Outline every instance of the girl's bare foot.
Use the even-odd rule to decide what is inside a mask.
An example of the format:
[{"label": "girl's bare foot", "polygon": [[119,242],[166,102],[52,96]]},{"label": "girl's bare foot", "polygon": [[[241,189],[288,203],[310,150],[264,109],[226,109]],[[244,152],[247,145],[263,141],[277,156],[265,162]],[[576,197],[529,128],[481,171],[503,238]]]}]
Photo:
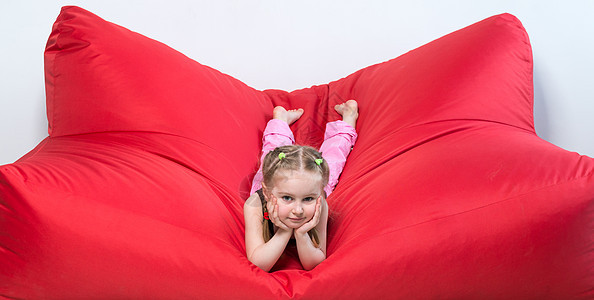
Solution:
[{"label": "girl's bare foot", "polygon": [[273,119],[278,119],[284,121],[289,125],[290,125],[299,119],[302,115],[304,111],[302,108],[290,110],[286,110],[284,107],[280,106],[276,106],[273,110]]},{"label": "girl's bare foot", "polygon": [[358,118],[358,103],[354,100],[349,100],[344,103],[335,106],[335,110],[343,117],[343,121],[355,128],[356,122]]}]

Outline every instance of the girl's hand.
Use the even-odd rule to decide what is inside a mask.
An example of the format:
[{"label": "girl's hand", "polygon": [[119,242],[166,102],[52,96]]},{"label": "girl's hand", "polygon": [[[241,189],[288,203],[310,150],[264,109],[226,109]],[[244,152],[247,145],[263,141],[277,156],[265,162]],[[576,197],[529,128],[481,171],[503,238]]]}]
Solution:
[{"label": "girl's hand", "polygon": [[278,214],[278,201],[276,197],[271,193],[266,205],[267,205],[267,208],[269,216],[270,221],[277,227],[282,230],[289,231],[293,232],[291,231],[293,230],[280,221]]},{"label": "girl's hand", "polygon": [[296,233],[303,234],[308,234],[306,233],[317,226],[320,220],[321,214],[322,200],[322,196],[320,195],[316,200],[316,205],[314,214],[311,220],[306,223],[305,223],[298,228],[296,229]]}]

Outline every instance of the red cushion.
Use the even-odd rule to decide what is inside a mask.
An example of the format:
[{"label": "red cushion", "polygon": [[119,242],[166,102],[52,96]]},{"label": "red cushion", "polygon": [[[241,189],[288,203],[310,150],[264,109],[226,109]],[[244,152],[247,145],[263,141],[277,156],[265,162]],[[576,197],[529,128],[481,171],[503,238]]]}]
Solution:
[{"label": "red cushion", "polygon": [[[237,80],[194,61],[163,44],[106,21],[78,7],[64,7],[54,26],[45,54],[48,117],[51,135],[17,162],[0,168],[0,297],[17,298],[242,298],[503,298],[551,298],[594,297],[594,159],[561,149],[535,136],[532,115],[532,60],[529,40],[519,20],[508,14],[495,16],[455,32],[390,61],[371,66],[335,82],[292,92],[254,90]],[[269,274],[249,263],[245,255],[242,207],[258,162],[261,134],[274,105],[305,108],[306,114],[293,126],[298,144],[320,145],[325,122],[340,118],[331,107],[352,97],[360,103],[359,137],[337,187],[328,200],[330,209],[328,258],[312,271],[302,271],[293,251],[289,251]]]}]

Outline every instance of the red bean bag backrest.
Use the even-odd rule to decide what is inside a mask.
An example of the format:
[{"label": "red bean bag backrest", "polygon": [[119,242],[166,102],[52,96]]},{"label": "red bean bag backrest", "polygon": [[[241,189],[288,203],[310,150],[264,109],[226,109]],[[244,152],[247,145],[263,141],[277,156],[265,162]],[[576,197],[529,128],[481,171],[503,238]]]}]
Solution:
[{"label": "red bean bag backrest", "polygon": [[[455,298],[569,299],[594,297],[594,159],[555,147],[536,136],[532,117],[532,60],[529,40],[519,20],[508,14],[495,16],[448,35],[387,62],[370,66],[342,79],[326,84],[291,92],[276,90],[258,91],[229,76],[198,63],[163,44],[106,21],[78,7],[64,7],[54,26],[45,53],[47,104],[50,135],[22,159],[0,169],[0,298],[231,298],[254,299],[283,298]],[[330,210],[327,259],[312,271],[303,271],[294,251],[288,250],[270,274],[262,271],[246,259],[242,207],[258,162],[262,132],[274,105],[305,109],[305,115],[292,126],[298,143],[319,146],[325,123],[339,118],[332,106],[348,99],[357,99],[360,106],[359,137],[335,191],[328,199]]]}]

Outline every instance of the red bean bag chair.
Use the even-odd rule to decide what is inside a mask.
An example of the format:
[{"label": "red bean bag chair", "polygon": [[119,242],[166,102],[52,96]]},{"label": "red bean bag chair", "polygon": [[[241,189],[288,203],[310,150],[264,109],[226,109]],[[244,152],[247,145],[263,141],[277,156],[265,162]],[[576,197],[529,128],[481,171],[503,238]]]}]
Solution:
[{"label": "red bean bag chair", "polygon": [[[306,299],[432,299],[565,299],[594,297],[594,159],[561,149],[537,137],[533,123],[532,55],[528,37],[520,22],[510,14],[497,15],[445,36],[390,61],[371,66],[337,81],[292,92],[253,89],[233,78],[194,61],[163,44],[106,21],[78,7],[64,7],[55,23],[45,51],[45,64],[49,136],[17,162],[0,167],[0,298],[21,299],[137,298],[142,299],[220,298],[235,299],[301,298]],[[246,260],[242,206],[258,164],[262,133],[274,105],[305,109],[305,116],[292,126],[298,143],[319,146],[325,123],[339,118],[332,106],[348,99],[357,99],[360,105],[359,136],[335,192],[327,199],[330,209],[327,259],[311,271],[304,271],[290,248],[269,274]]]}]

